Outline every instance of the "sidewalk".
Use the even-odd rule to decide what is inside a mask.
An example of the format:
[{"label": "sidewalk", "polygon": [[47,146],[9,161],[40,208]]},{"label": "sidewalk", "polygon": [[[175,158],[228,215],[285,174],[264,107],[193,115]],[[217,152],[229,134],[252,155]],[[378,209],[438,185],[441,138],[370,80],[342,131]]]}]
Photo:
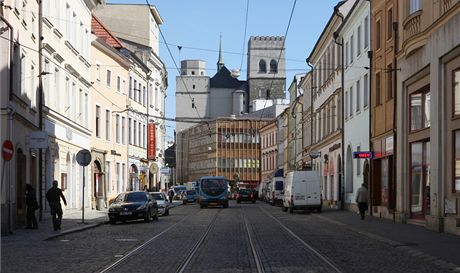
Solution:
[{"label": "sidewalk", "polygon": [[[49,211],[43,211],[42,220],[38,222],[38,229],[32,229],[20,228],[13,231],[13,234],[1,237],[1,241],[38,241],[51,239],[62,235],[83,230],[86,229],[95,227],[108,222],[107,208],[100,211],[96,210],[92,210],[89,208],[85,208],[84,213],[84,221],[82,224],[82,213],[81,209],[65,209],[63,213],[63,217],[60,231],[54,231],[51,216]],[[38,219],[38,211],[37,213],[37,221]]]},{"label": "sidewalk", "polygon": [[[100,211],[87,208],[85,208],[84,215],[84,222],[82,222],[82,213],[81,209],[64,209],[62,222],[60,231],[54,231],[51,216],[49,211],[43,211],[42,220],[38,222],[38,229],[32,229],[20,228],[13,231],[13,234],[1,237],[1,241],[37,241],[48,240],[67,234],[80,231],[91,228],[93,228],[108,222],[108,210],[104,209]],[[181,200],[174,200],[170,208],[181,205]],[[38,211],[37,213],[37,221],[38,219]]]},{"label": "sidewalk", "polygon": [[359,215],[354,212],[329,209],[323,207],[323,212],[320,214],[315,213],[311,215],[344,227],[371,238],[386,243],[395,248],[407,250],[411,255],[425,258],[431,260],[435,260],[439,265],[444,266],[448,269],[453,269],[457,272],[460,272],[460,236],[437,232],[429,230],[424,227],[411,224],[403,224],[394,222],[391,220],[366,215],[365,220],[361,220]]}]

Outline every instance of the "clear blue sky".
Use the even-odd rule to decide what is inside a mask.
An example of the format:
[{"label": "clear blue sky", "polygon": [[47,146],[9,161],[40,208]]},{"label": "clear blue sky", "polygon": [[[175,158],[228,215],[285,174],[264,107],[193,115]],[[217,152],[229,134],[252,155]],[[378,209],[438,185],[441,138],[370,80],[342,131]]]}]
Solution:
[{"label": "clear blue sky", "polygon": [[[245,80],[246,56],[243,57],[243,63],[241,63],[242,55],[247,53],[247,42],[250,36],[285,36],[294,0],[159,0],[155,1],[150,0],[150,5],[155,5],[164,21],[161,30],[172,54],[172,58],[169,53],[164,40],[160,39],[160,57],[164,62],[168,70],[168,84],[166,106],[166,117],[175,117],[175,88],[176,78],[179,74],[175,67],[174,62],[180,67],[180,60],[189,59],[199,59],[207,62],[208,76],[213,76],[216,72],[216,65],[218,57],[219,35],[222,34],[222,46],[224,62],[227,68],[231,69],[243,67],[239,80]],[[310,69],[305,62],[331,15],[335,4],[339,2],[338,0],[297,0],[285,43],[286,53],[286,87],[290,85],[295,74],[304,73]],[[146,4],[145,0],[107,0],[108,3],[127,3]],[[175,126],[173,122],[168,122],[166,141],[173,140],[173,130]],[[244,37],[246,12],[248,1],[249,3],[246,35]],[[177,45],[182,45],[180,56]]]}]

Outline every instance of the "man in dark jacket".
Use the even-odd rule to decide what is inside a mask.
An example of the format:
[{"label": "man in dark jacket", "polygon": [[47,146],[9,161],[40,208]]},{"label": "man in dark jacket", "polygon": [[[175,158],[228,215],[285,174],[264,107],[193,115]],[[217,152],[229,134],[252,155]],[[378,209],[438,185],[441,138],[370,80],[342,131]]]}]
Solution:
[{"label": "man in dark jacket", "polygon": [[66,204],[66,200],[60,188],[58,188],[58,183],[55,179],[53,182],[53,187],[49,189],[46,195],[46,197],[49,203],[51,209],[51,213],[53,220],[53,226],[55,231],[56,231],[61,229],[61,222],[63,213],[60,201],[61,197],[65,206]]}]

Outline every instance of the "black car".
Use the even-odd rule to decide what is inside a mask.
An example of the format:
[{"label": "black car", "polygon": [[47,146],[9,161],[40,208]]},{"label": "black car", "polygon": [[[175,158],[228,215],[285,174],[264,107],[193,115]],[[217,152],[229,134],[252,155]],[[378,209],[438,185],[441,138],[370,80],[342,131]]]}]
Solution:
[{"label": "black car", "polygon": [[256,198],[255,191],[252,189],[239,189],[236,197],[237,203],[241,203],[241,201],[248,201],[254,203],[256,202]]},{"label": "black car", "polygon": [[158,207],[156,202],[147,192],[143,191],[136,191],[132,192],[128,192],[120,193],[112,203],[109,207],[108,211],[109,219],[110,224],[114,224],[118,221],[135,220],[140,219],[144,219],[145,222],[148,222],[153,219],[154,220],[158,219]]}]

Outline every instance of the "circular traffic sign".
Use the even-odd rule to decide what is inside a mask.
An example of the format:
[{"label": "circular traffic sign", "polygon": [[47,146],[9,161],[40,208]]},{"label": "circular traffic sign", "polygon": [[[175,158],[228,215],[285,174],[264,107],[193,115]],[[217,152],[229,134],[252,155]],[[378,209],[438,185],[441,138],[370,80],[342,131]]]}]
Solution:
[{"label": "circular traffic sign", "polygon": [[12,159],[14,151],[13,144],[10,140],[5,140],[2,146],[2,156],[5,161],[9,161]]},{"label": "circular traffic sign", "polygon": [[91,155],[90,151],[86,149],[83,149],[79,151],[76,156],[76,159],[79,165],[83,166],[87,166],[90,164],[91,160]]}]

